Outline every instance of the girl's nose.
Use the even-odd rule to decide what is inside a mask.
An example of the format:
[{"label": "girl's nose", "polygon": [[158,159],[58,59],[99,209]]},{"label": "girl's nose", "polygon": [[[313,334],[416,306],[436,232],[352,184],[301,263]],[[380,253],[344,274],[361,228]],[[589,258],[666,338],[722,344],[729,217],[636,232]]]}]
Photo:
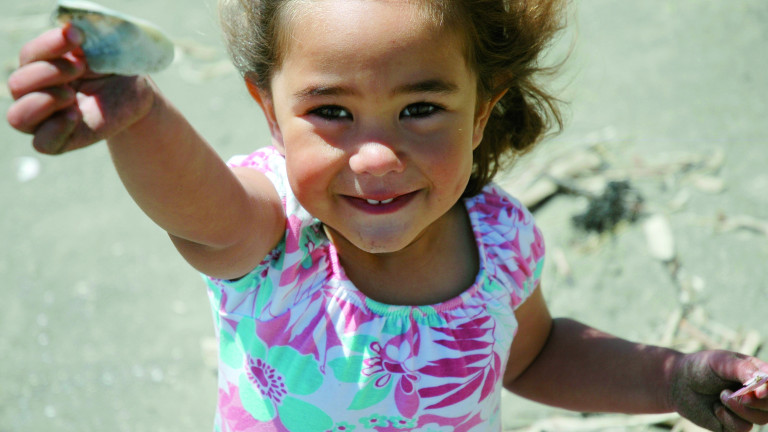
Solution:
[{"label": "girl's nose", "polygon": [[360,145],[357,150],[350,158],[349,163],[352,171],[358,174],[368,174],[379,177],[392,173],[399,173],[403,171],[405,166],[403,161],[394,149],[384,144],[375,142]]}]

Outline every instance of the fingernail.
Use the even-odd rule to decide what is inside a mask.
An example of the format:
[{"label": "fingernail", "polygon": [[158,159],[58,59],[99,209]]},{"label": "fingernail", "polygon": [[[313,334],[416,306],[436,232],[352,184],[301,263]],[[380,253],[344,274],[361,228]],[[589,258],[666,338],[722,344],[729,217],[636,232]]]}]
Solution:
[{"label": "fingernail", "polygon": [[84,38],[82,33],[79,29],[72,25],[65,29],[65,35],[68,40],[76,45],[80,45],[83,41]]},{"label": "fingernail", "polygon": [[730,398],[733,393],[732,391],[728,390],[723,390],[720,394],[720,398],[723,403],[726,403]]},{"label": "fingernail", "polygon": [[719,404],[715,404],[715,406],[713,410],[714,415],[718,418],[721,422],[725,413],[725,407]]}]

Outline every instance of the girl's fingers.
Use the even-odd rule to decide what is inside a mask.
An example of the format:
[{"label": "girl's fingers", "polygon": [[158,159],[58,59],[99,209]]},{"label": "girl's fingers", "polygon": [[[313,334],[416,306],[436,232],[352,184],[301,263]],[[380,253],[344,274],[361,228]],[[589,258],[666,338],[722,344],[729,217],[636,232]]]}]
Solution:
[{"label": "girl's fingers", "polygon": [[737,428],[732,430],[748,430],[743,428],[745,423],[750,425],[754,424],[761,425],[768,424],[768,407],[762,400],[756,399],[751,396],[747,396],[743,398],[728,398],[730,391],[724,391],[721,399],[724,405],[716,409],[716,414],[721,421],[726,427]]},{"label": "girl's fingers", "polygon": [[709,357],[708,366],[718,377],[726,381],[734,381],[744,383],[751,379],[754,374],[760,370],[761,362],[757,359],[753,357],[737,353],[725,351],[713,351]]},{"label": "girl's fingers", "polygon": [[45,154],[57,154],[62,153],[67,150],[67,145],[71,136],[80,120],[80,114],[74,106],[56,113],[41,124],[35,132],[33,140],[33,145],[36,150]]},{"label": "girl's fingers", "polygon": [[10,125],[21,132],[32,133],[49,117],[57,111],[74,104],[75,100],[75,93],[73,89],[67,86],[57,86],[24,95],[10,107],[7,113],[7,119]]},{"label": "girl's fingers", "polygon": [[717,417],[721,424],[724,431],[733,432],[746,432],[752,429],[753,423],[743,419],[733,412],[721,405],[717,404],[714,409],[715,416]]},{"label": "girl's fingers", "polygon": [[23,96],[35,91],[68,83],[83,76],[85,72],[86,68],[84,61],[73,57],[72,59],[59,58],[46,61],[38,61],[25,65],[14,72],[8,79],[8,87],[13,98],[16,100]]},{"label": "girl's fingers", "polygon": [[45,32],[22,47],[19,58],[20,66],[24,66],[32,62],[50,60],[63,57],[68,52],[78,49],[84,38],[81,32],[76,28],[69,24],[61,28],[55,28]]},{"label": "girl's fingers", "polygon": [[765,420],[768,424],[768,399],[761,398],[757,397],[755,393],[751,393],[741,396],[732,397],[733,392],[729,390],[724,390],[720,396],[723,403],[725,405],[730,409],[738,413],[752,413],[752,412],[765,414]]}]

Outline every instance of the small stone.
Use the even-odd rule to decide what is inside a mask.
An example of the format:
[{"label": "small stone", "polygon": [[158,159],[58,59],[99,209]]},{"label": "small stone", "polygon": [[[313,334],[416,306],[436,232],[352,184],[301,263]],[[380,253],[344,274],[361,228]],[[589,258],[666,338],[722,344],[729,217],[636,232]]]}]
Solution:
[{"label": "small stone", "polygon": [[668,262],[673,260],[676,254],[675,252],[674,239],[670,225],[666,217],[660,214],[656,214],[647,219],[644,224],[644,228],[648,250],[651,256],[663,262]]},{"label": "small stone", "polygon": [[57,411],[55,407],[50,405],[46,405],[44,409],[44,415],[48,418],[55,418],[57,415]]},{"label": "small stone", "polygon": [[162,382],[164,379],[164,375],[163,371],[159,368],[157,367],[153,367],[150,371],[150,379],[154,382]]},{"label": "small stone", "polygon": [[17,180],[22,183],[24,183],[32,180],[38,176],[41,170],[41,166],[40,161],[36,158],[28,156],[16,158],[15,163]]}]

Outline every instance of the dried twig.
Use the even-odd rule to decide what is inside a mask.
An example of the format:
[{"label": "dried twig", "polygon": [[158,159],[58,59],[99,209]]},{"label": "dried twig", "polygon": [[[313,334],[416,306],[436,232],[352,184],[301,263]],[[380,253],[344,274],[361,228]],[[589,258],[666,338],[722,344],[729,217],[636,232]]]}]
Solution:
[{"label": "dried twig", "polygon": [[526,427],[518,429],[510,429],[506,431],[527,432],[579,432],[596,431],[606,429],[624,428],[650,426],[656,424],[661,424],[678,419],[680,417],[675,414],[671,413],[667,414],[633,415],[599,415],[582,418],[574,417],[555,417],[539,420]]},{"label": "dried twig", "polygon": [[722,231],[728,231],[740,229],[750,230],[761,234],[768,237],[768,220],[759,219],[748,215],[743,215],[729,216],[721,215],[719,218],[719,229]]}]

